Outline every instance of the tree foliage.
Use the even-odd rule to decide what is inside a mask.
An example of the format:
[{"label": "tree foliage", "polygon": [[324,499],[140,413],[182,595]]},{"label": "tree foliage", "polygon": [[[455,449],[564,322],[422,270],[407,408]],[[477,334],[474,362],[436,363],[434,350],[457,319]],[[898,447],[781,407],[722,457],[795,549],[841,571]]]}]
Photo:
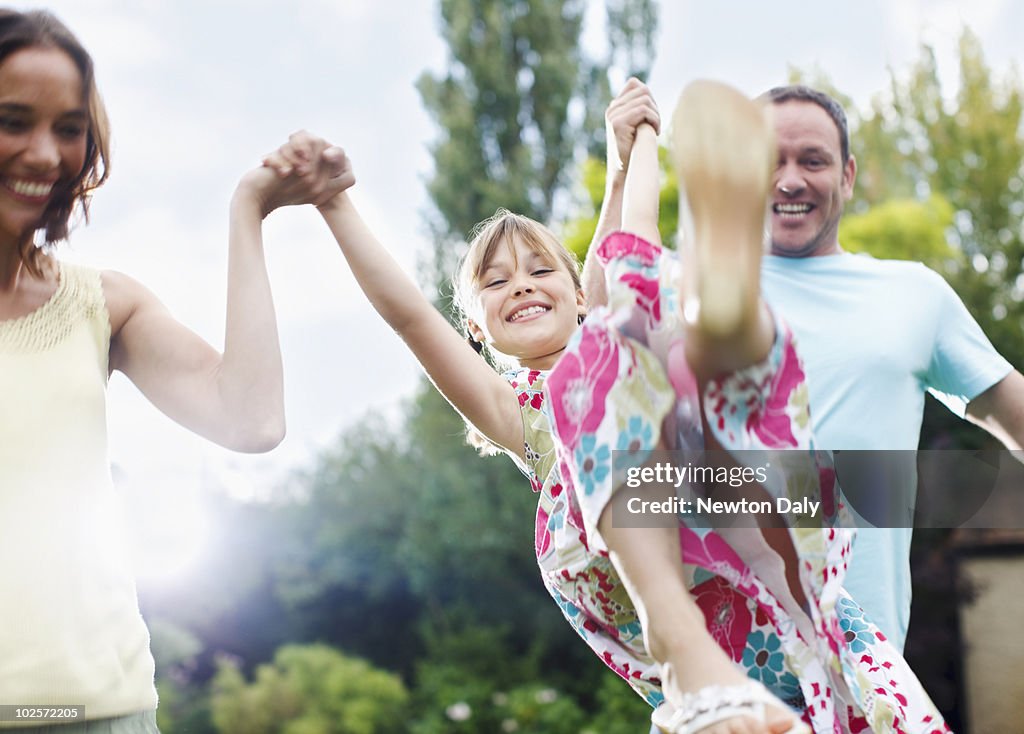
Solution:
[{"label": "tree foliage", "polygon": [[573,173],[578,152],[603,141],[603,111],[611,96],[607,73],[612,63],[626,63],[628,73],[644,74],[652,61],[656,9],[652,0],[609,0],[607,8],[608,49],[605,59],[590,59],[581,51],[580,38],[587,3],[580,0],[441,0],[441,33],[449,49],[448,69],[440,74],[424,73],[417,84],[425,106],[439,126],[439,138],[432,146],[435,168],[427,184],[434,208],[429,221],[435,242],[433,257],[427,264],[427,279],[442,293],[460,254],[460,246],[475,225],[502,207],[550,224],[558,201]]},{"label": "tree foliage", "polygon": [[[367,419],[340,438],[337,448],[323,456],[314,471],[302,480],[310,492],[304,503],[295,509],[294,541],[279,587],[299,612],[333,620],[336,632],[331,641],[393,666],[399,663],[393,656],[381,657],[388,650],[404,657],[409,649],[420,649],[418,624],[441,630],[477,620],[514,624],[527,636],[551,629],[558,612],[546,599],[531,552],[535,497],[512,463],[502,457],[482,459],[463,441],[463,422],[432,388],[425,386],[410,406],[403,427],[408,434],[400,438],[379,420]],[[349,621],[345,608],[324,608],[324,598],[345,599],[355,612]],[[473,619],[465,619],[464,606],[473,608]],[[551,606],[550,615],[536,613]]]},{"label": "tree foliage", "polygon": [[[582,193],[573,217],[565,223],[563,241],[566,247],[582,260],[585,256],[594,236],[605,191],[606,175],[606,165],[603,152],[600,157],[591,156],[582,163],[580,186]],[[659,199],[659,220],[658,225],[663,244],[674,248],[678,226],[678,181],[668,162],[667,150],[661,146],[658,152],[661,180]]]},{"label": "tree foliage", "polygon": [[926,45],[906,78],[892,74],[888,91],[877,96],[856,129],[855,149],[861,170],[858,183],[859,201],[871,208],[896,197],[911,197],[924,203],[936,195],[948,202],[953,212],[946,234],[953,251],[939,266],[998,349],[1017,365],[1024,363],[1024,260],[1024,139],[1022,113],[1024,88],[1015,69],[999,79],[986,64],[978,37],[964,28],[959,41],[959,90],[952,96],[939,79],[934,51]]},{"label": "tree foliage", "polygon": [[404,731],[408,691],[396,675],[376,669],[364,661],[348,657],[329,647],[321,645],[302,646],[287,645],[279,649],[272,664],[259,665],[252,682],[247,682],[237,664],[228,659],[223,659],[213,683],[212,718],[220,734],[397,734]]},{"label": "tree foliage", "polygon": [[840,240],[845,250],[852,252],[867,252],[878,258],[916,260],[939,270],[949,261],[957,257],[957,253],[949,243],[947,235],[953,221],[952,205],[942,196],[934,194],[925,201],[903,198],[884,201],[859,214],[847,214],[840,222]]}]

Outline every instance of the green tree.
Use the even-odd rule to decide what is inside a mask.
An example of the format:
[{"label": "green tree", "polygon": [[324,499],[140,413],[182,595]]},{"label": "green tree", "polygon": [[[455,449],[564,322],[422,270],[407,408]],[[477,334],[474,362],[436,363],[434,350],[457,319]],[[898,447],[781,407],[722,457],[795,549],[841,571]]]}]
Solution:
[{"label": "green tree", "polygon": [[581,2],[514,2],[498,0],[441,0],[442,35],[450,50],[449,70],[440,78],[424,73],[418,84],[424,103],[443,129],[442,140],[432,148],[437,168],[427,188],[444,221],[439,224],[441,234],[464,234],[480,219],[479,214],[503,206],[543,220],[551,215],[555,193],[561,184],[574,147],[567,108],[579,84],[581,61],[578,42],[585,8]]},{"label": "green tree", "polygon": [[435,209],[429,220],[436,248],[427,266],[427,280],[442,292],[459,256],[461,244],[475,224],[503,207],[550,224],[556,211],[556,202],[570,181],[578,151],[603,141],[603,111],[610,97],[607,72],[612,64],[624,62],[627,73],[644,74],[652,61],[656,10],[652,0],[609,0],[607,7],[608,52],[604,60],[587,59],[579,48],[586,4],[580,0],[441,0],[441,33],[449,49],[448,70],[439,76],[425,72],[417,82],[424,104],[441,129],[439,139],[432,147],[435,166],[427,185]]},{"label": "green tree", "polygon": [[841,220],[839,237],[844,249],[853,252],[866,252],[880,258],[916,260],[939,269],[958,255],[947,239],[947,233],[953,222],[953,208],[944,197],[934,194],[925,202],[914,199],[893,199],[882,202],[860,214],[850,213]]},{"label": "green tree", "polygon": [[650,714],[650,707],[627,686],[623,685],[622,681],[613,676],[607,676],[602,681],[596,697],[598,704],[596,712],[580,734],[636,734],[644,728],[642,723]]},{"label": "green tree", "polygon": [[604,156],[605,148],[604,112],[612,96],[610,73],[618,73],[620,83],[633,76],[646,80],[654,60],[654,38],[657,27],[657,5],[651,0],[605,0],[605,37],[607,47],[603,58],[587,60],[584,69],[583,93],[584,117],[577,131],[577,138],[588,156],[600,158]]},{"label": "green tree", "polygon": [[[584,258],[596,231],[600,210],[604,196],[606,179],[606,164],[603,151],[597,156],[590,156],[583,162],[580,175],[582,193],[573,217],[565,223],[563,242],[580,260]],[[660,147],[658,153],[662,179],[659,197],[659,231],[664,245],[674,248],[678,226],[678,182],[668,162],[667,148]]]},{"label": "green tree", "polygon": [[[443,632],[431,638],[429,654],[417,668],[415,695],[418,699],[418,714],[409,730],[415,734],[487,734],[498,731],[511,731],[542,734],[577,734],[586,719],[579,700],[564,689],[541,679],[539,661],[540,644],[533,644],[525,655],[514,654],[507,632],[500,629],[480,626],[453,632]],[[480,655],[485,646],[491,651],[489,655]]]},{"label": "green tree", "polygon": [[479,621],[518,629],[517,642],[559,636],[564,623],[542,587],[531,550],[536,497],[510,461],[501,457],[482,459],[462,439],[464,428],[460,417],[431,389],[424,389],[408,408],[401,439],[380,420],[367,419],[345,434],[333,451],[324,454],[314,470],[299,480],[309,494],[293,510],[285,563],[281,565],[277,588],[307,628],[344,649],[354,650],[378,663],[410,674],[415,656],[423,650],[422,630],[441,632]]},{"label": "green tree", "polygon": [[170,732],[182,730],[198,733],[211,730],[209,716],[207,696],[201,686],[193,682],[191,677],[203,648],[203,643],[196,635],[183,627],[162,617],[154,617],[148,621],[152,650],[156,663],[156,684],[159,696],[159,706],[157,710],[157,725],[163,731]]},{"label": "green tree", "polygon": [[364,661],[348,657],[325,645],[298,646],[289,644],[278,651],[273,663],[258,666],[252,683],[248,683],[236,663],[223,658],[213,682],[212,717],[218,731],[224,734],[396,734],[405,730],[404,720],[408,694],[401,680],[395,675],[375,669]]},{"label": "green tree", "polygon": [[893,196],[913,196],[922,201],[935,194],[944,198],[952,206],[952,221],[947,233],[957,256],[948,258],[941,269],[996,346],[1013,364],[1024,364],[1024,277],[1024,135],[1022,131],[1023,86],[1015,69],[1000,79],[987,67],[978,37],[964,28],[959,43],[959,89],[955,97],[948,95],[940,82],[934,51],[925,45],[908,78],[902,79],[893,74],[888,91],[876,97],[856,132],[861,173],[859,185],[864,202],[873,206]]}]

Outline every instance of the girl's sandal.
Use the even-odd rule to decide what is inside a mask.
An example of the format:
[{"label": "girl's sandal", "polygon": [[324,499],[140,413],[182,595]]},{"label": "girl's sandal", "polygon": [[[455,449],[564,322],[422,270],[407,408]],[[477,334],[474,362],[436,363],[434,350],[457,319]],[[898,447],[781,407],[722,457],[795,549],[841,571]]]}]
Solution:
[{"label": "girl's sandal", "polygon": [[[753,681],[741,685],[731,686],[710,685],[692,693],[684,694],[682,703],[677,709],[666,702],[654,711],[651,718],[654,725],[664,734],[695,734],[714,724],[734,717],[745,716],[760,722],[765,721],[765,706],[784,707],[782,703],[758,682]],[[811,730],[802,722],[797,721],[785,734],[811,734]]]},{"label": "girl's sandal", "polygon": [[748,313],[756,308],[759,290],[761,252],[763,248],[768,195],[776,154],[774,131],[763,107],[729,86],[715,81],[700,80],[690,83],[682,93],[673,116],[671,132],[671,156],[680,187],[680,228],[694,240],[682,243],[693,253],[683,287],[685,319],[711,334],[727,336],[733,333]]}]

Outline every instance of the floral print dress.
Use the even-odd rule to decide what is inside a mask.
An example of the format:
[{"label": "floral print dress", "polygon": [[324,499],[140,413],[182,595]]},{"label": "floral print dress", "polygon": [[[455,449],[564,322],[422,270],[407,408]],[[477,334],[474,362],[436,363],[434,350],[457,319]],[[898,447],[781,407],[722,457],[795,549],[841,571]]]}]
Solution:
[{"label": "floral print dress", "polygon": [[903,659],[842,588],[853,533],[838,521],[843,512],[828,455],[814,450],[803,371],[790,332],[778,321],[776,340],[764,362],[709,382],[702,397],[686,361],[675,284],[678,262],[675,254],[627,233],[615,233],[598,250],[607,278],[610,305],[592,310],[555,367],[549,373],[519,368],[505,374],[520,400],[525,430],[525,463],[520,465],[539,497],[536,524],[536,554],[546,588],[574,628],[600,658],[654,707],[663,703],[658,665],[646,652],[638,617],[598,532],[597,519],[623,480],[612,452],[627,452],[633,465],[642,463],[659,440],[669,448],[702,448],[701,404],[717,441],[726,449],[791,449],[794,461],[786,462],[781,481],[764,485],[775,496],[817,494],[830,522],[824,527],[790,527],[789,534],[800,563],[800,582],[808,604],[803,610],[793,601],[787,582],[773,570],[778,560],[755,528],[715,530],[680,523],[682,560],[688,584],[713,638],[747,673],[800,713],[816,732],[942,733],[950,731]]}]

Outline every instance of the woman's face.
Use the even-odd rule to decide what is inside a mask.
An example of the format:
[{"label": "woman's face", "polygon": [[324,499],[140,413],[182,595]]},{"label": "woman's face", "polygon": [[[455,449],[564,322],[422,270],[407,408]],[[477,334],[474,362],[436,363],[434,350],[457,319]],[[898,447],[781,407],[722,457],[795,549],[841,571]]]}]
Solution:
[{"label": "woman's face", "polygon": [[50,47],[29,47],[14,52],[0,63],[0,245],[14,246],[40,225],[45,210],[56,194],[67,189],[82,170],[87,155],[88,115],[81,74],[72,59],[62,50]]}]

